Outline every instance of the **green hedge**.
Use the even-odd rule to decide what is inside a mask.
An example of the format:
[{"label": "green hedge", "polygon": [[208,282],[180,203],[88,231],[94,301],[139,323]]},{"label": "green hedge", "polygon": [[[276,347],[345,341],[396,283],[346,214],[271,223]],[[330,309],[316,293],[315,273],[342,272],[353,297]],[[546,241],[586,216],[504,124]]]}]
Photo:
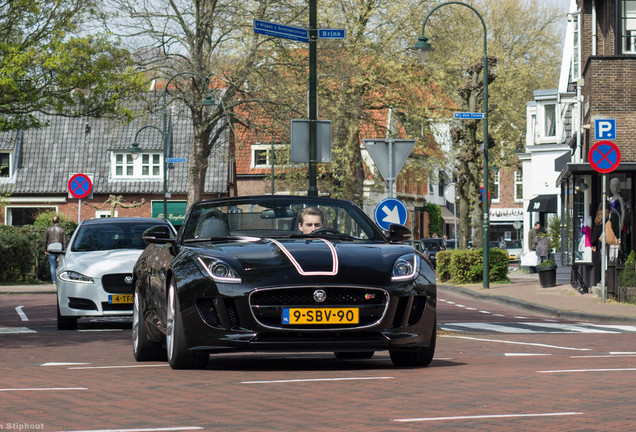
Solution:
[{"label": "green hedge", "polygon": [[[483,281],[483,249],[460,249],[458,250],[448,250],[438,252],[436,256],[437,262],[437,270],[440,281],[460,284],[475,283]],[[490,270],[489,274],[490,282],[496,282],[507,281],[509,258],[506,250],[494,248],[490,249],[489,264]]]},{"label": "green hedge", "polygon": [[[31,283],[39,281],[50,281],[50,271],[48,258],[45,252],[44,237],[47,226],[28,225],[19,227],[4,225],[0,225],[0,283],[11,283],[22,282]],[[61,222],[67,232],[67,239],[69,239],[77,225],[72,222]]]}]

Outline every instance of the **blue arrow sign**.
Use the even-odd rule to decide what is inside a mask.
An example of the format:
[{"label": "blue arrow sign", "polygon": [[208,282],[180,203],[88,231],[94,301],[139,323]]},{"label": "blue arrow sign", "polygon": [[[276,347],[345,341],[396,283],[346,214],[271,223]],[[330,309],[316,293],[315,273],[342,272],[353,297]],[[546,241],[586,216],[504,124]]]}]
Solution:
[{"label": "blue arrow sign", "polygon": [[616,119],[595,119],[594,123],[595,125],[595,140],[616,140]]},{"label": "blue arrow sign", "polygon": [[403,202],[394,198],[388,198],[381,201],[376,207],[374,213],[376,223],[384,230],[388,230],[389,224],[399,224],[403,225],[406,223],[408,216],[407,208]]},{"label": "blue arrow sign", "polygon": [[254,20],[254,33],[262,34],[304,42],[308,42],[308,30],[303,28],[274,23],[258,20]]},{"label": "blue arrow sign", "polygon": [[175,158],[177,157],[173,158],[167,158],[166,161],[168,163],[179,163],[186,162],[186,158],[184,157]]},{"label": "blue arrow sign", "polygon": [[318,32],[318,38],[321,39],[345,39],[345,29],[319,29]]},{"label": "blue arrow sign", "polygon": [[455,112],[454,114],[454,118],[459,119],[483,119],[484,115],[483,113],[475,112]]}]

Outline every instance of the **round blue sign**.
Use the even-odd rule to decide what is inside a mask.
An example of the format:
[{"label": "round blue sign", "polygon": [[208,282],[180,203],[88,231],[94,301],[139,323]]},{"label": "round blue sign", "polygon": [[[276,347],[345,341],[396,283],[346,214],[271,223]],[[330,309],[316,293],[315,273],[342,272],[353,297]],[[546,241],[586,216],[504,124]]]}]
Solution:
[{"label": "round blue sign", "polygon": [[398,199],[392,198],[388,198],[381,201],[376,207],[374,213],[375,220],[378,226],[387,231],[390,224],[398,224],[405,225],[408,217],[408,212],[404,203]]}]

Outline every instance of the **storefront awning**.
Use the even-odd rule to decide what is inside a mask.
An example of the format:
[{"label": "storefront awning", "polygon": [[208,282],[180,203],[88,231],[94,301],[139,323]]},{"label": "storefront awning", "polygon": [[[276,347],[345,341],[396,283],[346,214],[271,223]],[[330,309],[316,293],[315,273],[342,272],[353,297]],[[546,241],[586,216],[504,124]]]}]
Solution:
[{"label": "storefront awning", "polygon": [[441,216],[444,220],[446,224],[453,225],[455,224],[454,220],[455,220],[453,212],[452,212],[447,208],[443,206],[440,207],[441,211]]},{"label": "storefront awning", "polygon": [[540,195],[530,200],[527,210],[528,212],[551,213],[557,213],[557,195],[555,194],[553,195]]}]

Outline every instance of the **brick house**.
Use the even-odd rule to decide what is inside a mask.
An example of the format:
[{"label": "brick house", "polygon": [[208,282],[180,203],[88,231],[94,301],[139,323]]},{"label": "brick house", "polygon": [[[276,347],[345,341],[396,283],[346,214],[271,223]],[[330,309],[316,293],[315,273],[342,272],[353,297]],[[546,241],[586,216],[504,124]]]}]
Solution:
[{"label": "brick house", "polygon": [[[558,99],[564,101],[560,107],[563,112],[569,107],[574,114],[571,127],[565,127],[565,139],[571,149],[571,157],[561,170],[556,182],[560,197],[562,228],[560,257],[564,265],[572,265],[574,278],[585,290],[597,284],[601,278],[599,253],[593,253],[589,245],[589,233],[599,204],[607,196],[609,206],[618,202],[622,219],[620,235],[622,239],[621,251],[627,255],[635,246],[634,221],[636,150],[636,0],[572,0],[570,10]],[[588,153],[596,142],[609,139],[619,147],[622,156],[619,166],[611,173],[601,174],[595,170],[588,159]],[[608,293],[617,287],[611,279],[608,284]],[[612,124],[612,118],[616,127],[604,127]],[[608,271],[608,277],[612,278],[613,271]],[[603,191],[604,177],[607,185]]]},{"label": "brick house", "polygon": [[[115,216],[163,217],[164,152],[161,131],[162,115],[141,113],[127,125],[114,120],[40,115],[48,123],[48,127],[0,133],[0,194],[6,195],[2,218],[2,224],[13,225],[31,224],[41,210],[54,210],[73,220],[110,216],[111,212],[112,198],[122,197],[112,209]],[[186,161],[168,164],[167,177],[167,191],[168,217],[174,224],[179,225],[185,213],[187,192],[188,160],[190,153],[193,131],[189,112],[185,106],[174,103],[170,106],[167,157]],[[232,164],[229,154],[230,134],[226,133],[220,144],[216,146],[208,161],[209,165],[205,187],[205,197],[229,196],[234,182]],[[73,172],[92,175],[93,195],[82,200],[70,197],[68,181]],[[137,141],[140,152],[136,159],[129,151],[138,132]],[[140,131],[146,125],[152,126]]]}]

